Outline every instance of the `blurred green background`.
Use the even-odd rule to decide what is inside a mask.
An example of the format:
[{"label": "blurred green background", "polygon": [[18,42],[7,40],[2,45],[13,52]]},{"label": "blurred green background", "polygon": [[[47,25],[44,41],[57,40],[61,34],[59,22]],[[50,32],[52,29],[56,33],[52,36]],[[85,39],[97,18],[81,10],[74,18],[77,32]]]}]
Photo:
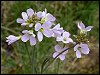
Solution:
[{"label": "blurred green background", "polygon": [[[77,26],[75,23],[76,21],[80,21],[80,20],[87,26],[92,25],[90,26],[94,26],[92,30],[89,32],[88,33],[88,37],[90,42],[89,46],[90,50],[90,53],[87,55],[82,55],[82,57],[81,59],[77,59],[75,55],[75,53],[72,48],[66,56],[66,58],[63,62],[61,61],[58,63],[57,64],[58,59],[50,66],[49,67],[44,73],[51,74],[55,73],[64,74],[98,74],[99,72],[99,1],[2,1],[1,4],[1,73],[4,74],[16,74],[31,73],[31,69],[30,66],[28,59],[29,60],[26,50],[27,49],[26,46],[27,45],[29,52],[30,50],[30,55],[33,48],[32,46],[31,48],[28,41],[26,44],[24,43],[20,40],[9,46],[7,44],[5,41],[6,41],[6,37],[12,34],[16,36],[21,34],[21,32],[23,29],[20,24],[19,25],[16,21],[17,18],[21,17],[21,12],[25,11],[29,8],[31,8],[36,11],[42,11],[46,8],[49,13],[53,14],[56,18],[56,23],[60,23],[63,28],[67,31],[71,33],[72,35],[77,34],[77,30],[78,30]],[[54,45],[56,45],[55,39],[51,38],[45,38],[45,36],[43,40],[41,43],[37,43],[36,47],[37,55],[37,59],[38,59],[36,64],[37,68],[36,71],[38,71],[40,70],[41,62],[47,57],[45,56],[51,55],[54,51]],[[57,69],[59,66],[59,70]]]}]

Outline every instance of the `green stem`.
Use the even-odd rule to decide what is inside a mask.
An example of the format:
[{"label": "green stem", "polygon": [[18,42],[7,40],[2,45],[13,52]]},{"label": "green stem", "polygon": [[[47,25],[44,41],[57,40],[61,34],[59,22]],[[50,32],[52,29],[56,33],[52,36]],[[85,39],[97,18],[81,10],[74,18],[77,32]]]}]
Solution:
[{"label": "green stem", "polygon": [[60,59],[58,59],[57,64],[57,73],[58,75],[60,64]]},{"label": "green stem", "polygon": [[35,66],[36,62],[35,57],[36,49],[35,51],[35,47],[34,45],[34,50],[32,50],[32,74],[35,74]]},{"label": "green stem", "polygon": [[76,44],[71,47],[66,49],[61,52],[53,59],[51,61],[44,69],[44,71],[43,69],[41,73],[46,70],[49,66],[50,65],[51,65],[54,60],[61,54],[69,49],[70,49],[76,46],[78,44]]}]

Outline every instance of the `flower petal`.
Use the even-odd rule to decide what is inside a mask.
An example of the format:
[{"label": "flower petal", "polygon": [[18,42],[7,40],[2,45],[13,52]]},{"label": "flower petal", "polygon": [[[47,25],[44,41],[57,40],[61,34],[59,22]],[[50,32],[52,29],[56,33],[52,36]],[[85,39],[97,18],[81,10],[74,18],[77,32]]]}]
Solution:
[{"label": "flower petal", "polygon": [[37,16],[38,18],[42,18],[42,12],[40,10],[38,13],[37,11]]},{"label": "flower petal", "polygon": [[62,61],[65,59],[65,55],[61,54],[58,56]]},{"label": "flower petal", "polygon": [[58,37],[57,36],[56,41],[62,41],[64,39],[62,37]]},{"label": "flower petal", "polygon": [[73,42],[74,41],[70,38],[67,38],[68,43],[69,42]]},{"label": "flower petal", "polygon": [[29,27],[33,27],[33,23],[32,22],[29,26]]},{"label": "flower petal", "polygon": [[27,25],[27,23],[23,23],[20,25],[25,26]]},{"label": "flower petal", "polygon": [[43,34],[39,31],[38,30],[37,36],[39,41],[41,42],[43,39]]},{"label": "flower petal", "polygon": [[59,29],[60,28],[60,24],[58,24],[52,29]]},{"label": "flower petal", "polygon": [[7,38],[6,42],[8,42],[8,46],[9,45],[13,43],[19,39],[17,37],[13,35],[8,35],[10,36],[6,37]]},{"label": "flower petal", "polygon": [[78,27],[81,31],[82,29],[85,30],[85,26],[81,21],[79,24],[78,22]]},{"label": "flower petal", "polygon": [[53,24],[49,21],[45,21],[42,26],[44,29],[49,29],[52,25]]},{"label": "flower petal", "polygon": [[89,53],[89,49],[87,44],[81,44],[81,52],[84,54],[88,54]]},{"label": "flower petal", "polygon": [[51,37],[53,33],[52,30],[49,30],[45,29],[43,33],[46,37]]},{"label": "flower petal", "polygon": [[79,47],[81,46],[78,44],[74,47],[74,51],[77,51],[78,50],[78,46]]},{"label": "flower petal", "polygon": [[17,23],[25,23],[25,21],[23,19],[19,18],[15,21],[17,21]]},{"label": "flower petal", "polygon": [[27,42],[28,41],[30,37],[29,34],[24,34],[21,39],[23,42]]},{"label": "flower petal", "polygon": [[28,16],[26,12],[22,12],[22,16],[25,21],[27,21],[28,17]]},{"label": "flower petal", "polygon": [[28,17],[29,15],[31,18],[34,13],[33,9],[30,8],[28,9],[27,10]]},{"label": "flower petal", "polygon": [[54,52],[53,54],[53,58],[55,58],[59,53],[58,52]]},{"label": "flower petal", "polygon": [[61,52],[62,49],[60,49],[62,48],[58,45],[55,46],[55,51],[60,52]]},{"label": "flower petal", "polygon": [[28,30],[23,30],[22,33],[28,33]]},{"label": "flower petal", "polygon": [[88,26],[88,28],[87,26],[85,30],[87,31],[90,31],[93,27],[94,26]]},{"label": "flower petal", "polygon": [[32,36],[30,38],[30,44],[31,46],[36,44],[36,38]]},{"label": "flower petal", "polygon": [[40,23],[36,23],[35,26],[35,31],[37,31],[41,28],[41,24]]},{"label": "flower petal", "polygon": [[53,30],[54,36],[56,37],[60,37],[61,36],[61,32],[56,30]]},{"label": "flower petal", "polygon": [[77,58],[81,58],[81,53],[78,49],[76,52],[76,54]]},{"label": "flower petal", "polygon": [[45,9],[46,10],[42,12],[42,17],[45,18],[46,16],[47,10]]},{"label": "flower petal", "polygon": [[49,21],[55,21],[56,19],[54,16],[49,13],[48,13],[47,17]]},{"label": "flower petal", "polygon": [[65,31],[65,33],[64,31],[62,36],[65,37],[69,37],[70,35],[70,33]]}]

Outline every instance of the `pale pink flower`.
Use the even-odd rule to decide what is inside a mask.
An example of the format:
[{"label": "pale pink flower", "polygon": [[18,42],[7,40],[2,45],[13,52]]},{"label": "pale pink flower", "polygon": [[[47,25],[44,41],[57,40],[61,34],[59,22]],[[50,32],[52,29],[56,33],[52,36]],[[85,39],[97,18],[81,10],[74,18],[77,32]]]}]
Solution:
[{"label": "pale pink flower", "polygon": [[[56,45],[55,47],[55,51],[57,51],[53,53],[53,58],[54,58],[60,53],[66,49],[68,48],[66,47],[63,48],[58,45]],[[63,61],[65,59],[65,55],[69,52],[68,51],[67,49],[66,51],[59,55],[57,58],[59,58]]]},{"label": "pale pink flower", "polygon": [[89,50],[90,51],[87,44],[84,44],[80,43],[82,44],[78,44],[74,47],[74,51],[76,51],[76,54],[77,58],[81,58],[81,53],[85,54],[89,54]]}]

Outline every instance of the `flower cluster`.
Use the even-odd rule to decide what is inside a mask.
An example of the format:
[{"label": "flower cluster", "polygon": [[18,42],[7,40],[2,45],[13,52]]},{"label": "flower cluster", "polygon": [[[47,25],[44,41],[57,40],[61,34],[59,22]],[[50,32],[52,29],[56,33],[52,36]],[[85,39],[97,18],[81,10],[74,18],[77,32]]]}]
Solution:
[{"label": "flower cluster", "polygon": [[78,27],[80,30],[80,34],[75,36],[76,40],[76,41],[78,44],[74,47],[74,51],[76,51],[76,54],[77,58],[81,58],[81,53],[86,54],[88,54],[90,50],[89,49],[87,44],[88,40],[86,37],[88,31],[90,31],[93,27],[94,26],[89,26],[85,28],[85,25],[81,22],[78,23]]},{"label": "flower cluster", "polygon": [[[46,8],[45,11],[43,11],[35,12],[33,9],[29,8],[26,12],[22,12],[22,14],[21,12],[22,18],[18,18],[16,21],[22,25],[20,26],[24,26],[29,27],[29,30],[24,30],[22,31],[22,35],[17,36],[19,37],[13,35],[9,35],[7,38],[6,42],[8,42],[8,46],[9,45],[20,39],[24,42],[27,42],[29,39],[30,43],[31,46],[36,45],[37,41],[41,42],[42,41],[44,36],[50,38],[50,37],[54,37],[55,38],[57,42],[62,42],[64,44],[64,48],[57,44],[55,47],[55,51],[57,51],[53,53],[53,58],[55,58],[59,53],[65,50],[67,51],[64,52],[57,57],[59,58],[63,61],[65,58],[65,56],[68,52],[66,45],[66,44],[70,43],[74,43],[74,42],[70,37],[70,33],[64,30],[63,27],[60,26],[60,23],[57,24],[53,23],[57,20],[56,19],[52,14],[48,13],[47,12]],[[89,52],[89,49],[87,45],[88,44],[81,43],[83,42],[87,41],[85,40],[86,39],[81,40],[80,38],[80,37],[75,39],[79,39],[75,42],[77,43],[78,41],[78,44],[74,47],[74,51],[76,51],[76,55],[78,59],[79,58],[81,57],[81,53],[86,54],[90,53]],[[84,24],[81,22],[82,23],[78,23],[78,27],[80,30],[80,36],[82,37],[85,36],[86,33],[92,29],[90,28],[94,28],[91,26],[89,26],[85,28]],[[84,41],[83,41],[84,40],[86,41]]]}]

